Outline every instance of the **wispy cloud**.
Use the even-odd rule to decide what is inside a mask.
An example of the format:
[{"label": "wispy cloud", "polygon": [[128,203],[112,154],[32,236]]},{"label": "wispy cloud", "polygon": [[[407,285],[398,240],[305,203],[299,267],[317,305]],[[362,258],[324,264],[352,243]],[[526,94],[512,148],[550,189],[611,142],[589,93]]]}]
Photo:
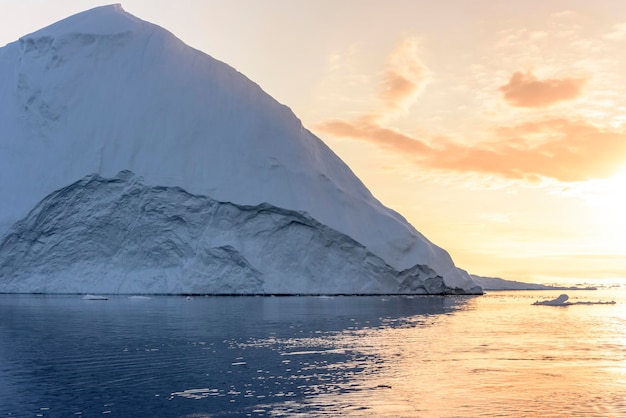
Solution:
[{"label": "wispy cloud", "polygon": [[574,99],[578,97],[582,94],[582,90],[587,80],[583,78],[539,79],[530,72],[515,72],[506,84],[499,87],[499,91],[503,94],[504,98],[511,106],[533,108],[546,107],[560,102]]},{"label": "wispy cloud", "polygon": [[418,57],[419,47],[417,39],[409,38],[402,42],[402,44],[391,54],[380,88],[379,96],[385,105],[383,112],[371,116],[378,117],[389,116],[388,113],[394,113],[400,111],[405,111],[416,99],[421,89],[427,81],[428,70],[421,62]]},{"label": "wispy cloud", "polygon": [[557,118],[519,124],[497,129],[492,143],[482,143],[470,148],[456,146],[448,147],[448,152],[454,155],[450,164],[446,162],[441,163],[438,158],[434,158],[433,165],[443,168],[491,173],[511,178],[534,180],[544,177],[566,182],[587,180],[593,178],[603,178],[612,175],[626,162],[626,136],[624,132],[610,132],[601,130],[583,121],[572,120],[563,118]]},{"label": "wispy cloud", "polygon": [[377,121],[366,117],[352,121],[336,119],[327,121],[317,125],[317,129],[338,136],[368,141],[391,150],[408,154],[415,157],[426,155],[432,152],[432,149],[426,144],[417,139],[402,133],[396,130],[380,126]]},{"label": "wispy cloud", "polygon": [[574,11],[570,10],[563,10],[565,11],[557,12],[553,13],[551,16],[558,19],[568,19],[575,18],[579,14]]},{"label": "wispy cloud", "polygon": [[618,41],[626,40],[626,23],[621,23],[613,26],[611,32],[607,33],[604,37],[605,39],[614,40],[620,40]]},{"label": "wispy cloud", "polygon": [[496,128],[490,140],[471,146],[456,143],[445,137],[431,138],[427,142],[364,119],[354,121],[332,120],[318,125],[319,130],[335,135],[368,141],[390,150],[401,153],[411,159],[417,166],[457,172],[471,172],[501,176],[505,178],[537,181],[545,177],[565,182],[582,181],[595,178],[604,178],[610,176],[626,163],[626,133],[604,131],[583,121],[556,118]]},{"label": "wispy cloud", "polygon": [[[354,118],[332,119],[318,124],[316,129],[331,135],[365,141],[402,155],[411,163],[420,168],[467,174],[479,174],[495,176],[504,179],[535,181],[550,179],[562,182],[575,182],[609,177],[626,164],[626,131],[602,129],[582,118],[563,116],[545,116],[536,120],[517,123],[501,123],[486,131],[466,133],[463,143],[446,136],[414,135],[392,128],[388,120],[412,103],[428,79],[428,69],[420,62],[416,53],[417,45],[411,41],[400,46],[390,57],[378,93],[381,103],[377,110],[364,112]],[[531,73],[516,72],[500,90],[506,100],[514,106],[539,108],[581,96],[587,78],[559,78],[539,79]]]}]

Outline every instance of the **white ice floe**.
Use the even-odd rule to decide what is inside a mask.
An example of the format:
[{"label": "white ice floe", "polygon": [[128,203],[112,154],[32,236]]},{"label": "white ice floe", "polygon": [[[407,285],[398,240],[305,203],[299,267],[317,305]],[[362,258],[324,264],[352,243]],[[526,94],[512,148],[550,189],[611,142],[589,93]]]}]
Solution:
[{"label": "white ice floe", "polygon": [[534,302],[533,305],[554,306],[560,306],[583,305],[594,305],[598,304],[602,305],[607,304],[615,304],[615,301],[584,301],[570,302],[568,301],[569,297],[567,294],[561,294],[560,296],[552,300],[538,301]]},{"label": "white ice floe", "polygon": [[96,300],[101,301],[99,300],[105,301],[103,300],[108,300],[108,297],[100,295],[97,295],[87,294],[81,297],[82,300]]}]

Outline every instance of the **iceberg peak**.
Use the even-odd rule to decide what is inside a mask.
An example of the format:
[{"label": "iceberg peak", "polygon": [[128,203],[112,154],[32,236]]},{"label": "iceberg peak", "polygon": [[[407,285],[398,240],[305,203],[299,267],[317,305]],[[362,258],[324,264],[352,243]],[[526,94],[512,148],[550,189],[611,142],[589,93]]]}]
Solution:
[{"label": "iceberg peak", "polygon": [[140,27],[144,27],[148,25],[156,26],[140,19],[127,12],[123,8],[120,3],[101,6],[73,15],[35,32],[25,36],[24,38],[55,37],[71,34],[110,35],[133,31]]}]

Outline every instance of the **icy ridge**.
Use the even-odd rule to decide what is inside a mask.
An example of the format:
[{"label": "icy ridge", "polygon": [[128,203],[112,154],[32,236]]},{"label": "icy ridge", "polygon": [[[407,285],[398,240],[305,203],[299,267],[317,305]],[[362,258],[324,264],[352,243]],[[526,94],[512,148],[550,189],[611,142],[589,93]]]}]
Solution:
[{"label": "icy ridge", "polygon": [[23,217],[45,196],[91,173],[113,178],[121,170],[131,170],[144,178],[148,185],[181,187],[190,192],[244,205],[257,205],[264,202],[286,209],[306,212],[323,224],[353,238],[399,272],[417,264],[427,265],[443,277],[447,287],[471,289],[474,285],[468,274],[456,268],[447,252],[428,241],[399,214],[381,204],[352,172],[321,140],[305,129],[290,109],[274,100],[257,85],[232,68],[186,45],[167,31],[124,12],[120,5],[113,5],[89,10],[42,29],[0,49],[0,220],[0,236],[15,222]]},{"label": "icy ridge", "polygon": [[91,175],[46,197],[22,220],[16,223],[0,244],[0,292],[38,293],[231,294],[415,294],[465,293],[464,289],[448,288],[440,276],[427,266],[417,265],[405,271],[397,271],[353,239],[318,222],[306,214],[276,207],[266,203],[254,206],[236,205],[189,193],[178,187],[147,186],[130,172],[123,172],[111,179]]}]

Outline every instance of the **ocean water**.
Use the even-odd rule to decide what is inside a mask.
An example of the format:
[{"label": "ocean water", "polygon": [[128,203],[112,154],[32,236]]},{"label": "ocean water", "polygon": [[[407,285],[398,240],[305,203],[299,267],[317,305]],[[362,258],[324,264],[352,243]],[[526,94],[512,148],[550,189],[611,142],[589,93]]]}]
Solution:
[{"label": "ocean water", "polygon": [[82,300],[76,296],[0,295],[0,417],[69,417],[73,416],[162,417],[305,416],[446,417],[540,416],[545,417],[626,417],[626,288],[615,287],[596,291],[568,291],[571,301],[616,300],[615,305],[532,306],[533,301],[553,298],[563,292],[490,292],[484,296],[432,297],[192,297],[154,297],[150,299],[133,299],[121,296],[105,301]]}]

